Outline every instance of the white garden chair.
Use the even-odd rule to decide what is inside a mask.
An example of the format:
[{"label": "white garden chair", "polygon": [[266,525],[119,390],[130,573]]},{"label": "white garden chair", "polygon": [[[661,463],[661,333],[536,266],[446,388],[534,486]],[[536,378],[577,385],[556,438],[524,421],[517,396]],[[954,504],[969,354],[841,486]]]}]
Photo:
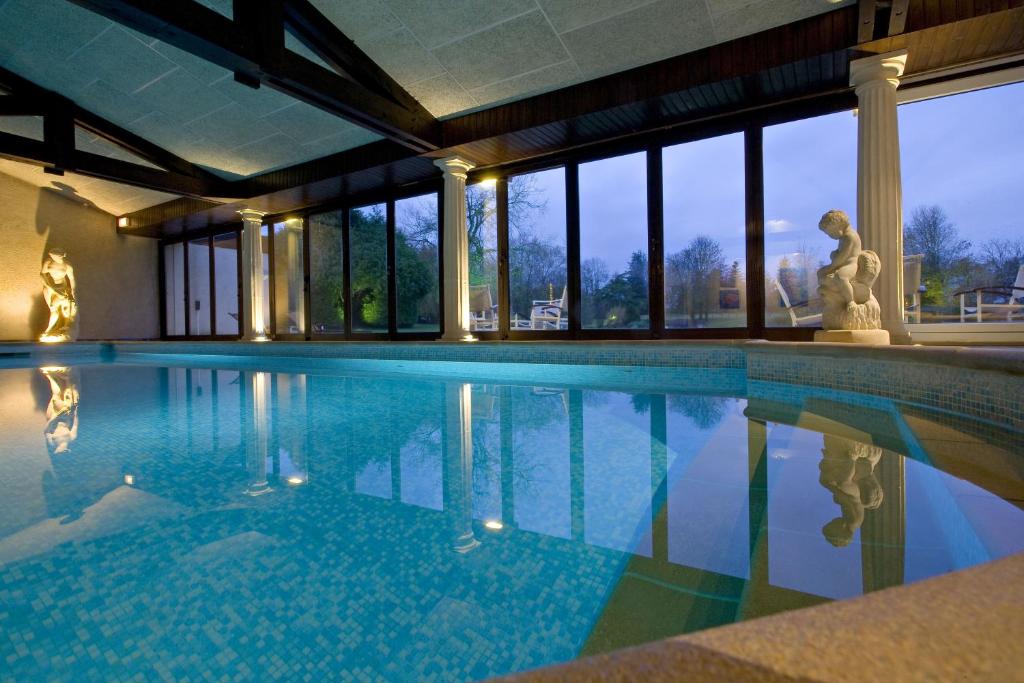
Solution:
[{"label": "white garden chair", "polygon": [[[984,310],[1001,311],[1007,311],[1006,321],[1012,321],[1016,315],[1024,313],[1024,264],[1019,266],[1015,281],[1012,287],[982,287],[956,292],[960,299],[960,322],[966,322],[969,315],[974,316],[976,322],[982,322]],[[1001,302],[983,302],[983,294],[995,295],[1005,300]],[[967,305],[968,297],[974,294],[974,306]]]},{"label": "white garden chair", "polygon": [[820,326],[822,321],[822,316],[820,312],[812,314],[797,315],[797,309],[807,307],[808,302],[801,302],[791,303],[790,298],[781,283],[775,279],[771,279],[771,284],[779,293],[784,308],[790,317],[792,326],[795,327],[811,327]]}]

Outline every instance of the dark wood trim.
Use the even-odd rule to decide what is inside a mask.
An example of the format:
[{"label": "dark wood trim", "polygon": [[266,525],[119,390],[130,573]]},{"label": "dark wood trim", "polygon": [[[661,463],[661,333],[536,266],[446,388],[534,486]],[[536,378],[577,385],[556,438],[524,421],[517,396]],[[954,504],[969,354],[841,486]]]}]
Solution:
[{"label": "dark wood trim", "polygon": [[664,236],[663,159],[662,146],[655,146],[647,149],[647,200],[648,250],[648,312],[651,337],[655,339],[663,338],[665,331]]},{"label": "dark wood trim", "polygon": [[566,217],[566,238],[567,272],[569,295],[568,315],[569,319],[569,331],[572,338],[578,338],[581,328],[581,269],[579,182],[578,163],[572,162],[565,165]]},{"label": "dark wood trim", "polygon": [[746,130],[744,135],[745,165],[746,243],[745,263],[747,320],[747,329],[750,337],[755,338],[763,337],[765,330],[765,264],[763,178],[763,129],[759,126],[752,126]]},{"label": "dark wood trim", "polygon": [[[144,34],[160,40],[234,72],[239,81],[265,85],[364,127],[420,153],[437,149],[440,138],[437,121],[407,109],[365,87],[290,51],[257,48],[254,43],[266,47],[271,35],[280,37],[283,45],[284,21],[261,29],[254,38],[246,21],[234,21],[193,0],[177,0],[173,3],[162,0],[69,0],[75,4]],[[270,16],[267,21],[282,18]]]},{"label": "dark wood trim", "polygon": [[499,336],[503,339],[508,338],[510,325],[510,295],[508,259],[509,255],[509,223],[508,200],[508,182],[507,177],[502,177],[496,180],[495,190],[497,233],[497,258],[498,280],[497,287]]},{"label": "dark wood trim", "polygon": [[387,327],[389,336],[393,338],[397,333],[398,321],[397,310],[398,302],[395,221],[395,200],[391,198],[385,202],[386,224],[386,285],[388,308],[388,314]]},{"label": "dark wood trim", "polygon": [[344,323],[343,327],[345,339],[352,338],[353,332],[352,317],[353,305],[352,307],[351,278],[352,272],[351,263],[350,228],[350,216],[351,208],[345,208],[342,212],[342,240],[343,262],[343,293]]}]

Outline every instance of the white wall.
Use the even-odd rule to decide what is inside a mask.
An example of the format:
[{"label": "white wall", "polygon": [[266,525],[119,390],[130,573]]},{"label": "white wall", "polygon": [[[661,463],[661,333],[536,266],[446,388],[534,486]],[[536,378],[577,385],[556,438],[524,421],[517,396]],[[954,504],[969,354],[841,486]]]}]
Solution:
[{"label": "white wall", "polygon": [[55,246],[65,249],[75,272],[79,307],[78,338],[83,339],[141,339],[159,337],[157,262],[157,241],[149,238],[117,236],[114,216],[90,207],[70,190],[43,189],[0,173],[0,340],[35,340],[44,330],[48,316],[41,292],[40,266],[47,251]]}]

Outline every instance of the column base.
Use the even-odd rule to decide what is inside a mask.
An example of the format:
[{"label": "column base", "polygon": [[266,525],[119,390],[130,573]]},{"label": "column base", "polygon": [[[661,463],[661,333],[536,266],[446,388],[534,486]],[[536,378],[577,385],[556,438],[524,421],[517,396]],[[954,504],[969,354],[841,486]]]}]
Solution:
[{"label": "column base", "polygon": [[471,334],[467,333],[457,336],[450,337],[448,336],[443,336],[437,341],[448,342],[475,342],[479,340]]},{"label": "column base", "polygon": [[824,330],[816,331],[814,335],[814,342],[843,343],[869,345],[890,345],[890,336],[888,330],[876,329],[874,330]]}]

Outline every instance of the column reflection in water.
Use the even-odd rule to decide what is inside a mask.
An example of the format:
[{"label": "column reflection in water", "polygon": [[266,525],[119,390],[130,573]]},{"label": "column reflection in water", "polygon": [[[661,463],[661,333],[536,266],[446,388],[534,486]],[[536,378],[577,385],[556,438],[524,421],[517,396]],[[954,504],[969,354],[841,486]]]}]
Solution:
[{"label": "column reflection in water", "polygon": [[443,452],[446,471],[446,513],[450,521],[452,533],[452,549],[460,553],[467,553],[481,544],[475,539],[472,524],[473,478],[472,386],[464,383],[447,383],[445,387],[445,397],[443,433]]},{"label": "column reflection in water", "polygon": [[274,417],[274,433],[277,438],[276,445],[276,472],[281,481],[290,486],[300,486],[308,482],[308,471],[306,442],[308,431],[307,427],[306,376],[301,374],[276,374],[275,378],[276,382],[276,405],[278,409]]},{"label": "column reflection in water", "polygon": [[78,411],[79,395],[76,369],[67,367],[44,367],[39,370],[47,380],[51,394],[45,413],[47,420],[44,430],[44,435],[50,456],[68,452],[78,435]]},{"label": "column reflection in water", "polygon": [[269,391],[269,374],[264,372],[250,372],[245,374],[246,390],[245,422],[246,434],[246,465],[249,476],[249,484],[245,491],[245,495],[256,496],[272,491],[267,476],[267,465],[269,433],[269,422],[271,410]]}]

